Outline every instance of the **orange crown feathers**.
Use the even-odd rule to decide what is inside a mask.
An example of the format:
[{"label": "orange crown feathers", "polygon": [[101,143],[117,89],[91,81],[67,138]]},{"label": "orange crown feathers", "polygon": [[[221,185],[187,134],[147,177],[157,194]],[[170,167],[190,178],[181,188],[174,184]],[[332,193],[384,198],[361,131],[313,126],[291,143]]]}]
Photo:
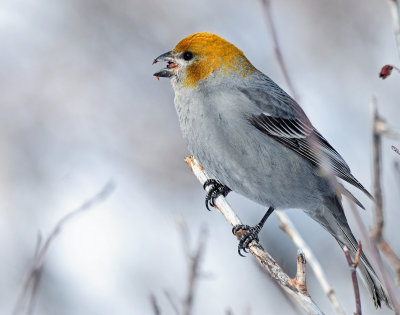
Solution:
[{"label": "orange crown feathers", "polygon": [[184,82],[184,86],[197,86],[198,82],[206,78],[217,69],[222,70],[224,74],[229,74],[233,71],[239,71],[244,77],[256,71],[241,50],[218,35],[206,32],[192,34],[185,38],[178,43],[174,49],[175,52],[180,53],[188,51],[193,53],[195,59],[193,63],[189,65],[186,71],[186,76]]}]

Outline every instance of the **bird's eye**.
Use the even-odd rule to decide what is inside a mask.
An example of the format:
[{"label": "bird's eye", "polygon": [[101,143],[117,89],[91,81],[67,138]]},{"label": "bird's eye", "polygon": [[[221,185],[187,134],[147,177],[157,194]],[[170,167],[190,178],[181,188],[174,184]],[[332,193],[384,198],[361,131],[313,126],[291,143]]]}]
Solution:
[{"label": "bird's eye", "polygon": [[193,57],[193,53],[189,51],[185,51],[187,52],[184,52],[183,57],[184,60],[188,61],[192,59]]}]

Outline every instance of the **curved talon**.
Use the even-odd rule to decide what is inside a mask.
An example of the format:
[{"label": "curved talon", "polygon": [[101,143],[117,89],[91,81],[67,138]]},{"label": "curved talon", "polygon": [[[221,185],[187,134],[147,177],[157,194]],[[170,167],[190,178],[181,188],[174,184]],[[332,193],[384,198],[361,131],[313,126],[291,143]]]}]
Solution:
[{"label": "curved talon", "polygon": [[203,185],[204,190],[208,187],[210,187],[208,192],[207,193],[205,199],[205,203],[206,207],[210,212],[209,206],[215,207],[215,200],[221,195],[225,197],[227,196],[227,195],[231,190],[226,186],[214,179],[208,179]]},{"label": "curved talon", "polygon": [[234,235],[241,230],[244,230],[244,233],[240,236],[239,241],[238,248],[238,252],[240,256],[244,257],[246,256],[242,254],[242,250],[244,253],[248,253],[248,247],[250,243],[254,240],[258,241],[258,235],[259,229],[256,227],[251,227],[247,225],[237,225],[232,228],[232,232]]},{"label": "curved talon", "polygon": [[212,211],[209,209],[209,199],[207,199],[207,195],[205,199],[205,204],[208,211]]},{"label": "curved talon", "polygon": [[209,209],[209,205],[213,206],[212,201],[212,194],[214,187],[212,186],[210,190],[207,193],[205,199],[205,204],[208,211],[212,211]]},{"label": "curved talon", "polygon": [[241,230],[245,230],[245,231],[249,229],[250,228],[251,228],[250,226],[241,224],[240,225],[236,225],[232,227],[232,232],[234,235]]},{"label": "curved talon", "polygon": [[247,225],[239,224],[241,225],[236,225],[232,228],[232,232],[235,236],[240,230],[244,230],[243,234],[239,237],[238,252],[240,256],[244,257],[241,252],[242,250],[246,253],[248,253],[247,249],[248,249],[251,242],[254,241],[259,242],[259,240],[258,235],[267,219],[274,210],[273,206],[269,208],[261,220],[257,225],[253,227]]}]

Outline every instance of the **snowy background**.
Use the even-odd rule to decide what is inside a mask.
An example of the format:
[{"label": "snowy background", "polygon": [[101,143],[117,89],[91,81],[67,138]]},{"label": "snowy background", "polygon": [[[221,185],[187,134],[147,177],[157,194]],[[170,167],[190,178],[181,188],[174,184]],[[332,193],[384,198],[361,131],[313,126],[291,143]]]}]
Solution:
[{"label": "snowy background", "polygon": [[[0,4],[0,293],[0,315],[11,313],[33,255],[38,231],[45,237],[60,218],[97,192],[111,179],[116,185],[116,190],[107,201],[70,222],[56,240],[48,253],[38,295],[36,314],[152,314],[149,295],[155,293],[164,314],[174,314],[163,293],[167,289],[179,302],[186,292],[187,262],[176,220],[183,217],[190,231],[193,247],[202,226],[208,226],[208,235],[202,270],[210,276],[200,279],[194,303],[194,314],[224,314],[229,308],[235,314],[294,314],[298,312],[270,278],[262,273],[252,257],[241,258],[237,254],[237,242],[218,211],[207,212],[204,206],[204,192],[183,161],[188,152],[181,137],[173,102],[173,92],[168,80],[157,81],[152,75],[160,67],[151,65],[153,58],[173,48],[179,40],[194,32],[207,31],[219,34],[242,49],[253,64],[285,88],[285,84],[276,62],[262,7],[259,1],[107,0],[2,0]],[[301,104],[315,126],[343,156],[358,179],[371,191],[371,96],[376,95],[381,113],[395,129],[399,130],[400,107],[398,103],[400,76],[396,73],[384,81],[377,77],[383,64],[399,64],[387,2],[375,0],[305,1],[272,1],[273,15],[285,60]],[[347,312],[354,312],[353,289],[344,256],[334,240],[320,227],[299,210],[287,210],[289,215],[318,257]],[[386,216],[385,236],[400,254],[398,200],[400,185],[393,172],[393,162],[400,159],[390,148],[392,144],[400,146],[400,141],[384,140],[383,145],[384,196]],[[297,249],[279,228],[277,220],[273,215],[262,231],[261,242],[289,274],[294,275]],[[260,219],[265,209],[235,194],[228,198],[244,222],[254,224]],[[333,310],[310,269],[307,278],[310,295],[328,315]],[[367,225],[371,222],[371,202],[360,192],[350,188],[368,209],[361,214]],[[361,295],[364,314],[373,314],[374,309],[363,286]],[[379,314],[391,313],[385,307]]]}]

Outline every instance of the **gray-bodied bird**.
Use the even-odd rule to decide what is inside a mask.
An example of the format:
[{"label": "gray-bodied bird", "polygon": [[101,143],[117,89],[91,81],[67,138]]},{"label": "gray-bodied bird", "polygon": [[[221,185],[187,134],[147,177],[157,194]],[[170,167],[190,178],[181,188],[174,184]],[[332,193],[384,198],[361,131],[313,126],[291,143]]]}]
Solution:
[{"label": "gray-bodied bird", "polygon": [[[341,156],[313,126],[300,106],[271,79],[256,69],[238,48],[217,35],[206,33],[196,33],[180,41],[174,49],[156,58],[153,62],[164,61],[168,63],[166,67],[153,75],[160,77],[170,77],[175,94],[175,105],[182,132],[189,149],[213,180],[205,182],[211,188],[206,197],[206,205],[214,203],[214,199],[220,194],[225,195],[232,190],[270,209],[257,227],[239,226],[233,229],[247,229],[239,244],[239,250],[245,250],[251,240],[256,239],[259,231],[269,214],[276,208],[280,209],[295,208],[303,209],[308,215],[324,227],[337,241],[341,247],[347,245],[353,257],[357,250],[357,242],[348,224],[338,194],[342,192],[360,205],[353,195],[336,181],[336,176],[354,185],[372,198],[368,191],[358,182]],[[390,306],[389,299],[365,255],[362,253],[359,268],[376,307],[380,306],[382,301]]]}]

